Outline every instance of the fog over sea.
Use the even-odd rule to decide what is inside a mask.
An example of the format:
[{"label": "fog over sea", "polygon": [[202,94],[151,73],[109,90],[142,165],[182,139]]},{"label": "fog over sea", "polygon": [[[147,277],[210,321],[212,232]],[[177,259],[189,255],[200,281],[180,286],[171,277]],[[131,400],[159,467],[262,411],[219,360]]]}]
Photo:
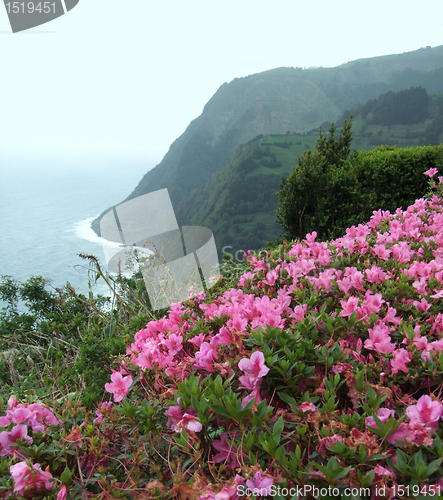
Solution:
[{"label": "fog over sea", "polygon": [[[18,281],[25,281],[31,276],[40,275],[49,280],[52,287],[60,287],[69,281],[79,293],[88,293],[88,262],[78,257],[78,253],[94,254],[106,268],[101,240],[90,228],[90,222],[105,209],[122,201],[130,194],[143,176],[155,164],[139,158],[124,158],[110,159],[66,160],[60,165],[55,162],[42,165],[38,161],[10,159],[2,160],[0,167],[0,275],[10,275]],[[93,289],[95,293],[110,294],[102,279]]]}]

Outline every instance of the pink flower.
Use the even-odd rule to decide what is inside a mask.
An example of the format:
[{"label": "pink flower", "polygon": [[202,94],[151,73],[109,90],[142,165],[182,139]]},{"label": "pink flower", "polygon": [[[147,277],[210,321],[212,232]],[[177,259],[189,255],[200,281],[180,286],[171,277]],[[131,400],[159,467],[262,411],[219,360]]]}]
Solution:
[{"label": "pink flower", "polygon": [[11,395],[9,399],[8,400],[7,407],[8,409],[12,409],[16,407],[18,404],[17,400],[15,396],[16,395]]},{"label": "pink flower", "polygon": [[259,382],[256,387],[254,389],[250,394],[243,398],[242,403],[243,409],[250,401],[255,400],[256,405],[262,401],[262,399],[260,393]]},{"label": "pink flower", "polygon": [[343,437],[337,434],[333,434],[335,435],[331,436],[320,439],[317,449],[317,450],[323,458],[324,457],[326,456],[327,447],[335,445],[337,441],[343,442],[344,441]]},{"label": "pink flower", "polygon": [[169,352],[169,354],[173,356],[179,352],[183,347],[182,344],[183,340],[183,336],[179,335],[172,333],[164,340],[164,344],[167,348]]},{"label": "pink flower", "polygon": [[220,492],[216,494],[210,490],[206,492],[197,499],[199,500],[239,500],[240,496],[238,486],[240,485],[244,485],[245,483],[244,479],[240,476],[236,475],[233,483],[229,486],[224,486]]},{"label": "pink flower", "polygon": [[433,177],[437,172],[438,174],[438,169],[434,167],[435,168],[431,168],[424,172],[423,174],[429,176],[429,177]]},{"label": "pink flower", "polygon": [[397,445],[396,441],[399,441],[403,443],[404,440],[411,441],[411,433],[410,429],[408,425],[404,423],[401,423],[397,429],[389,436],[388,441],[390,444]]},{"label": "pink flower", "polygon": [[213,348],[217,348],[216,347],[224,344],[229,346],[232,340],[232,336],[231,334],[226,327],[222,327],[219,333],[217,334],[211,339],[210,344]]},{"label": "pink flower", "polygon": [[431,306],[431,304],[427,302],[428,301],[424,298],[422,298],[420,302],[418,301],[414,301],[412,302],[418,311],[422,312],[426,312]]},{"label": "pink flower", "polygon": [[14,491],[24,496],[28,493],[37,491],[44,488],[48,490],[53,488],[53,482],[49,481],[54,477],[50,473],[42,470],[40,464],[33,464],[31,469],[28,464],[22,461],[14,465],[10,466],[10,473],[14,480]]},{"label": "pink flower", "polygon": [[250,359],[244,358],[239,361],[238,365],[239,369],[246,373],[249,376],[253,378],[261,378],[265,376],[269,372],[269,368],[264,365],[265,360],[263,353],[259,351],[256,351],[252,354]]},{"label": "pink flower", "polygon": [[178,423],[182,418],[183,414],[183,410],[182,410],[181,406],[175,405],[177,406],[172,406],[165,412],[168,417],[167,426],[173,430],[175,431]]},{"label": "pink flower", "polygon": [[406,409],[406,413],[410,420],[424,425],[432,430],[436,430],[438,426],[438,421],[443,413],[443,406],[440,402],[432,400],[431,396],[423,395],[418,401],[416,405],[412,405]]},{"label": "pink flower", "polygon": [[377,465],[374,469],[376,477],[381,478],[384,476],[393,477],[395,477],[395,473],[393,471],[383,467],[379,465]]},{"label": "pink flower", "polygon": [[385,260],[385,261],[389,260],[391,252],[391,250],[387,249],[386,248],[384,244],[376,244],[371,251],[371,253],[373,253],[378,256],[381,260]]},{"label": "pink flower", "polygon": [[202,333],[197,336],[196,336],[189,340],[187,341],[195,345],[196,345],[199,349],[205,340],[206,336],[204,333]]},{"label": "pink flower", "polygon": [[62,488],[60,490],[57,495],[57,500],[66,500],[67,496],[67,488],[66,484],[63,484]]},{"label": "pink flower", "polygon": [[212,373],[214,369],[213,365],[214,359],[218,358],[217,352],[213,346],[206,342],[203,342],[200,347],[200,351],[195,353],[195,360],[196,360],[194,364],[195,368],[199,369],[203,369]]},{"label": "pink flower", "polygon": [[350,294],[348,293],[353,289],[353,285],[350,278],[348,277],[344,277],[343,279],[339,280],[336,281],[337,284],[340,290],[346,294]]},{"label": "pink flower", "polygon": [[199,432],[201,431],[203,427],[199,420],[197,420],[195,416],[191,415],[188,413],[184,413],[182,419],[178,422],[177,426],[177,430],[179,430],[184,427],[186,429],[195,432]]},{"label": "pink flower", "polygon": [[359,301],[358,297],[355,297],[351,296],[347,301],[343,300],[340,301],[341,305],[343,309],[340,313],[340,317],[350,317],[353,312],[357,313],[358,316],[360,309],[358,306]]},{"label": "pink flower", "polygon": [[119,402],[127,395],[129,391],[129,387],[130,387],[133,381],[132,377],[130,376],[123,377],[120,372],[114,372],[111,376],[112,383],[105,383],[105,390],[110,393],[114,394],[114,401]]},{"label": "pink flower", "polygon": [[247,375],[243,375],[238,378],[241,384],[240,389],[254,390],[260,385],[261,379],[259,378],[252,377]]},{"label": "pink flower", "polygon": [[408,374],[408,369],[406,365],[410,362],[412,358],[410,353],[405,349],[402,348],[394,351],[394,358],[391,362],[392,370],[392,374],[394,375],[398,373],[398,371],[402,371]]},{"label": "pink flower", "polygon": [[9,446],[14,443],[18,440],[26,439],[31,445],[33,439],[27,435],[28,427],[24,424],[15,425],[10,431],[4,431],[0,433],[0,456],[12,455],[18,451],[16,448]]},{"label": "pink flower", "polygon": [[295,306],[294,311],[294,312],[289,315],[289,317],[294,319],[296,322],[305,320],[305,315],[307,308],[307,304],[302,304],[304,305],[299,305]]},{"label": "pink flower", "polygon": [[266,276],[266,280],[263,280],[262,282],[269,285],[270,286],[274,286],[277,279],[278,279],[279,275],[279,274],[278,270],[274,270],[276,269],[269,271]]},{"label": "pink flower", "polygon": [[391,343],[391,339],[389,335],[389,329],[382,323],[377,323],[372,330],[370,327],[368,330],[370,339],[365,340],[364,347],[369,350],[374,350],[380,354],[382,353],[387,354],[392,352],[395,348],[395,344]]},{"label": "pink flower", "polygon": [[366,277],[366,281],[373,283],[382,283],[384,278],[386,277],[386,274],[380,267],[376,266],[372,266],[371,268],[366,270],[365,273]]},{"label": "pink flower", "polygon": [[[420,294],[427,294],[427,282],[426,278],[422,277],[420,279],[413,282],[413,286],[417,291]],[[431,298],[438,298],[440,297],[431,296]]]},{"label": "pink flower", "polygon": [[386,323],[390,323],[400,325],[402,319],[396,316],[397,312],[398,311],[394,308],[393,308],[388,305],[388,309],[385,318],[382,320]]},{"label": "pink flower", "polygon": [[391,249],[393,256],[398,262],[403,263],[409,262],[411,260],[413,253],[411,250],[410,244],[409,244],[405,242],[401,242],[392,246]]},{"label": "pink flower", "polygon": [[[245,331],[248,324],[248,319],[239,314],[233,314],[229,320],[227,322],[227,327],[233,328],[235,330],[239,332],[243,332]],[[222,329],[220,329],[220,334],[222,331]]]},{"label": "pink flower", "polygon": [[197,415],[196,411],[191,407],[184,410],[179,406],[172,406],[165,412],[168,416],[167,426],[175,432],[180,432],[182,428],[195,432],[200,432],[202,429],[202,425],[199,420],[196,419]]},{"label": "pink flower", "polygon": [[371,290],[367,290],[365,296],[365,301],[363,304],[362,308],[365,313],[369,315],[373,313],[378,313],[382,305],[385,302],[380,293],[373,294]]},{"label": "pink flower", "polygon": [[251,489],[253,495],[260,496],[266,496],[271,494],[269,489],[273,484],[274,480],[272,477],[265,475],[260,471],[255,473],[255,474],[252,480],[247,480],[246,483],[247,487]]},{"label": "pink flower", "polygon": [[299,411],[300,410],[304,412],[310,411],[313,412],[318,411],[316,406],[311,402],[304,401],[299,407]]},{"label": "pink flower", "polygon": [[230,468],[234,469],[240,466],[240,462],[237,458],[237,453],[236,449],[231,446],[228,442],[228,438],[231,438],[225,433],[220,434],[220,440],[214,440],[212,443],[213,447],[219,452],[213,458],[214,463],[225,462],[229,465]]},{"label": "pink flower", "polygon": [[104,415],[109,412],[112,406],[112,402],[105,402],[101,403],[100,408],[95,411],[97,412],[95,412],[97,416],[93,421],[94,424],[98,424],[104,421]]},{"label": "pink flower", "polygon": [[[395,412],[386,408],[379,408],[377,411],[377,417],[384,425],[389,418],[390,417],[395,415]],[[376,423],[374,417],[370,416],[365,419],[365,422],[366,426],[371,427],[378,427]]]}]

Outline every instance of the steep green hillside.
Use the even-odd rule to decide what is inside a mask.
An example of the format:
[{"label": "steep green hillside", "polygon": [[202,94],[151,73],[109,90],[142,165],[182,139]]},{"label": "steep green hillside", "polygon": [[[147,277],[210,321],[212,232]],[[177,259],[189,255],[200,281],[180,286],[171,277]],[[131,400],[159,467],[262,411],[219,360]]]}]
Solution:
[{"label": "steep green hillside", "polygon": [[[227,253],[234,255],[240,250],[256,250],[262,248],[269,240],[273,240],[282,232],[282,228],[276,221],[275,214],[278,204],[277,192],[282,177],[287,177],[295,168],[298,156],[302,156],[305,151],[314,148],[318,135],[318,130],[313,129],[307,133],[260,135],[237,149],[235,153],[202,189],[194,190],[179,206],[178,213],[183,224],[207,226],[213,231],[220,254]],[[396,145],[400,147],[412,147],[422,145],[436,144],[440,142],[427,141],[427,130],[431,129],[441,115],[443,95],[430,96],[427,106],[427,117],[425,122],[402,125],[381,125],[371,123],[370,117],[362,118],[360,113],[354,121],[352,149],[371,150],[378,145]],[[328,123],[323,123],[323,133],[328,127]]]},{"label": "steep green hillside", "polygon": [[[279,68],[224,83],[206,105],[201,116],[192,121],[186,130],[171,146],[161,163],[146,174],[128,198],[129,199],[164,188],[168,189],[176,212],[179,204],[193,189],[202,187],[210,180],[214,172],[223,166],[239,145],[248,141],[260,134],[283,133],[287,131],[301,133],[312,129],[320,123],[334,120],[341,111],[391,90],[399,90],[421,85],[431,94],[443,91],[443,45],[402,54],[355,61],[335,68]],[[99,218],[93,222],[93,229],[99,234]]]}]

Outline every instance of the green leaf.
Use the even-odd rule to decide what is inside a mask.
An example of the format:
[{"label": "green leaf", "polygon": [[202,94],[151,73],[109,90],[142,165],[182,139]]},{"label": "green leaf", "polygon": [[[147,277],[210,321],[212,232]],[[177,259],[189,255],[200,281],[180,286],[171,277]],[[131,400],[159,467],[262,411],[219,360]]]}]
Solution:
[{"label": "green leaf", "polygon": [[64,471],[63,472],[60,476],[60,480],[65,484],[68,486],[71,484],[73,474],[68,467],[65,467]]}]

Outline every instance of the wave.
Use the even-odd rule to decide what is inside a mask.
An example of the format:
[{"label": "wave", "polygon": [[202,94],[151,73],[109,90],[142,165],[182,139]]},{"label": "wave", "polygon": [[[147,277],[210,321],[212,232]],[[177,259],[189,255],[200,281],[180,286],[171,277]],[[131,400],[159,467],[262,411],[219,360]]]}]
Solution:
[{"label": "wave", "polygon": [[82,239],[101,245],[105,245],[109,247],[120,248],[122,244],[110,241],[98,236],[94,231],[91,226],[92,222],[96,217],[91,217],[75,223],[73,229],[67,230],[74,232],[76,236]]}]

